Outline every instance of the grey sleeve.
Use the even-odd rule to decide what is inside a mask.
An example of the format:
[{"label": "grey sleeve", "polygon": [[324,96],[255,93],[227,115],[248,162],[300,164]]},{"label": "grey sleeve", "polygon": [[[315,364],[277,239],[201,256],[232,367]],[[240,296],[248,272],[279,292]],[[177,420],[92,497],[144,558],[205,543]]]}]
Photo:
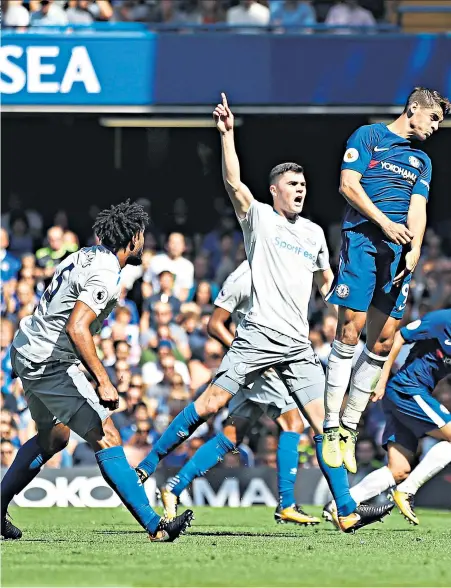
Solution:
[{"label": "grey sleeve", "polygon": [[321,243],[316,262],[316,270],[326,270],[330,268],[329,253],[324,231],[321,231]]},{"label": "grey sleeve", "polygon": [[93,310],[97,316],[104,310],[111,299],[117,296],[118,290],[118,274],[110,270],[101,270],[88,276],[84,285],[77,299],[83,302]]},{"label": "grey sleeve", "polygon": [[246,273],[242,273],[237,279],[233,279],[233,275],[228,278],[223,285],[223,286],[214,303],[216,306],[225,310],[232,314],[238,306],[242,303],[244,299],[249,297],[250,294],[247,290],[247,278]]}]

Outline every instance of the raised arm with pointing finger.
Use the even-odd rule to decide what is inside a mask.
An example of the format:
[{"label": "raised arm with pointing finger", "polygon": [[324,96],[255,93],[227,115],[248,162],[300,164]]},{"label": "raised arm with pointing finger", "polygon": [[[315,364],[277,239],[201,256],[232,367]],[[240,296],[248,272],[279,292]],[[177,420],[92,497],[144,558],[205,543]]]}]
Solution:
[{"label": "raised arm with pointing finger", "polygon": [[244,218],[251,204],[253,197],[248,187],[240,181],[240,167],[238,157],[236,151],[234,137],[234,117],[228,105],[226,95],[222,93],[222,102],[217,105],[213,113],[217,128],[221,136],[222,158],[222,174],[225,187],[234,207],[236,213],[239,218]]}]

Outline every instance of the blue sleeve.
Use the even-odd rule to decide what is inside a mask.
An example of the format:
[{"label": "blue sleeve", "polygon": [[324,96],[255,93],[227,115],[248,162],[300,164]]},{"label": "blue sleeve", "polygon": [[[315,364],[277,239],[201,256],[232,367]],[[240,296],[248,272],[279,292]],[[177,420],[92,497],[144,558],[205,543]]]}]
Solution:
[{"label": "blue sleeve", "polygon": [[428,201],[429,195],[430,185],[432,173],[432,167],[431,160],[427,157],[425,165],[412,190],[412,194],[418,194],[424,196]]},{"label": "blue sleeve", "polygon": [[371,125],[367,125],[361,127],[354,132],[348,140],[347,146],[342,165],[342,170],[349,169],[356,171],[363,175],[367,168],[371,160],[374,146],[376,145],[375,133]]},{"label": "blue sleeve", "polygon": [[417,320],[409,324],[405,327],[401,328],[400,332],[402,337],[407,343],[411,343],[422,340],[432,339],[437,337],[437,328],[441,324],[440,317],[436,317],[436,313],[432,312],[425,315],[421,320]]}]

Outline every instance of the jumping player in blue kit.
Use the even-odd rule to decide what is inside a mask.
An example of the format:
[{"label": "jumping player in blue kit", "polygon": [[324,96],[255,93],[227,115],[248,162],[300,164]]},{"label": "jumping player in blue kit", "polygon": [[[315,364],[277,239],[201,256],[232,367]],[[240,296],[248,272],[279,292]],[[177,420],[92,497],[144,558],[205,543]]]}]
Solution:
[{"label": "jumping player in blue kit", "polygon": [[[420,524],[414,510],[414,496],[419,488],[451,462],[451,402],[446,406],[442,391],[451,390],[451,308],[431,312],[397,332],[393,346],[376,388],[377,396],[383,396],[383,406],[386,417],[386,424],[382,441],[388,452],[388,465],[372,472],[350,490],[355,501],[365,501],[394,486],[390,496],[402,513],[413,524]],[[419,440],[427,435],[438,440],[412,472],[411,468],[416,456]],[[401,349],[404,344],[413,344],[405,363],[394,376],[390,378],[391,369]],[[325,506],[325,517],[335,521],[333,502]]]},{"label": "jumping player in blue kit", "polygon": [[[340,467],[343,463],[350,472],[355,473],[357,469],[355,458],[356,428],[371,396],[377,401],[374,391],[386,360],[392,347],[396,329],[405,309],[411,277],[419,259],[426,222],[426,205],[428,200],[432,169],[430,158],[422,151],[411,146],[411,139],[424,141],[434,133],[450,108],[450,102],[435,91],[424,88],[415,88],[409,97],[402,115],[388,126],[380,123],[361,127],[349,138],[342,165],[340,191],[348,203],[342,229],[342,241],[338,271],[327,300],[339,306],[337,331],[328,362],[325,397],[326,415],[324,426],[323,458],[330,467]],[[367,329],[366,345],[352,370],[354,352],[366,322]],[[340,410],[351,379],[349,398],[340,422]]]}]

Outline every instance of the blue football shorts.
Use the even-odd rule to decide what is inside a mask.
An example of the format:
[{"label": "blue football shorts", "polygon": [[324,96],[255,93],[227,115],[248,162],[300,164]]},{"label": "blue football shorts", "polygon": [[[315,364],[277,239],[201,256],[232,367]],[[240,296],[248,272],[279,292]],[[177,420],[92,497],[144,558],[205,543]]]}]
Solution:
[{"label": "blue football shorts", "polygon": [[383,444],[386,448],[388,442],[396,442],[412,452],[417,452],[418,440],[435,430],[443,427],[451,422],[451,413],[435,398],[427,392],[420,389],[409,389],[409,393],[400,391],[395,385],[388,383],[383,401],[383,407],[386,417],[386,424],[383,436]]},{"label": "blue football shorts", "polygon": [[328,302],[349,308],[356,311],[366,312],[371,305],[387,315],[398,319],[402,318],[406,306],[412,274],[408,274],[400,285],[395,287],[393,283],[394,278],[405,268],[405,256],[411,247],[394,244],[387,240],[381,230],[370,222],[365,222],[351,229],[343,230],[340,254],[339,267],[330,292],[327,297]]}]

